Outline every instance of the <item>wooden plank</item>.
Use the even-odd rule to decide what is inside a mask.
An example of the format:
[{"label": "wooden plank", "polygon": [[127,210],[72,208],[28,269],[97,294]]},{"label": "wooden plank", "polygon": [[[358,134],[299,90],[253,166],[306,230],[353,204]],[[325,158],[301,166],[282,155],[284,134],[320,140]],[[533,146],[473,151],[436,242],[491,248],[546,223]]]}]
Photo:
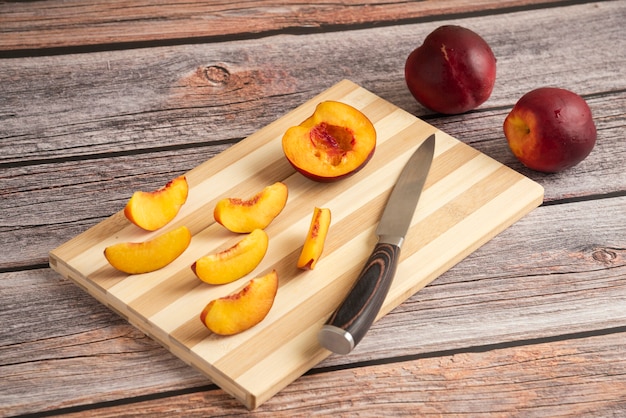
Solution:
[{"label": "wooden plank", "polygon": [[120,1],[92,2],[76,0],[70,2],[49,0],[43,3],[21,2],[5,2],[0,5],[0,25],[3,29],[3,36],[0,40],[0,50],[9,51],[97,45],[202,39],[214,37],[221,38],[245,34],[244,36],[277,31],[292,31],[348,25],[364,26],[419,18],[502,9],[548,3],[544,0],[508,0],[504,1],[484,0],[477,1],[461,0],[448,0],[409,2],[377,1],[347,1],[340,4],[334,2],[292,3],[269,1],[258,1],[234,3],[228,2],[173,1],[150,4],[140,1]]},{"label": "wooden plank", "polygon": [[[130,153],[224,142],[236,142],[277,119],[315,94],[348,77],[383,98],[420,117],[433,115],[417,104],[406,88],[403,73],[405,58],[442,21],[345,32],[341,34],[314,34],[301,37],[274,36],[257,40],[23,59],[0,60],[0,119],[3,134],[0,143],[0,163],[20,165],[37,162],[107,156],[111,153]],[[614,52],[626,49],[626,42],[620,29],[626,9],[623,2],[602,2],[559,9],[559,24],[553,15],[542,10],[511,13],[496,21],[489,16],[450,20],[444,23],[461,24],[477,31],[491,44],[498,59],[497,81],[491,97],[478,111],[454,119],[481,118],[481,110],[509,108],[527,91],[543,85],[557,85],[587,96],[625,90],[626,56]],[[481,127],[501,136],[502,120],[493,118],[490,126]],[[584,37],[579,32],[581,27],[585,28]],[[578,39],[572,43],[562,39]],[[558,23],[559,31],[551,30]],[[469,141],[473,136],[459,138]]]},{"label": "wooden plank", "polygon": [[[168,229],[186,224],[196,238],[184,254],[170,265],[156,272],[129,277],[114,270],[103,256],[104,248],[116,242],[148,240],[157,233],[147,233],[130,224],[120,212],[51,252],[51,267],[84,288],[95,298],[119,312],[138,328],[152,336],[183,360],[196,367],[249,408],[253,410],[329,354],[316,340],[319,327],[347,293],[373,246],[373,230],[387,196],[404,164],[416,147],[436,129],[346,79],[219,155],[186,174],[191,188],[186,204]],[[402,252],[397,274],[381,312],[382,316],[541,203],[543,198],[543,187],[505,166],[437,130],[437,142],[434,161]],[[277,270],[280,278],[279,292],[272,310],[264,321],[247,332],[224,339],[208,333],[197,317],[208,301],[231,293],[242,286],[241,281],[217,287],[206,286],[193,275],[189,266],[202,255],[231,246],[238,240],[207,216],[220,198],[250,196],[275,181],[283,181],[289,188],[289,200],[280,217],[267,228],[273,247],[256,271]],[[366,167],[354,176],[332,184],[315,183],[294,172],[282,153],[281,138],[286,130],[306,119],[322,100],[337,100],[359,108],[373,122],[378,134],[376,152]],[[314,206],[331,208],[333,221],[325,249],[325,261],[304,276],[295,266],[294,239],[306,233]]]},{"label": "wooden plank", "polygon": [[[120,156],[103,159],[80,160],[20,167],[4,168],[0,173],[0,196],[7,196],[0,200],[0,241],[10,248],[21,248],[19,252],[7,253],[0,261],[0,269],[47,263],[48,251],[120,210],[135,190],[153,190],[159,188],[169,180],[204,162],[219,151],[223,151],[228,146],[212,146]],[[545,187],[545,202],[624,192],[626,188],[626,172],[623,168],[623,162],[626,158],[626,144],[622,140],[626,122],[626,92],[604,95],[589,100],[599,130],[599,140],[591,155],[574,169],[556,175],[545,175],[525,169],[511,154],[498,128],[508,109],[478,112],[463,116],[428,119],[432,125],[463,140],[481,152],[535,180]]]},{"label": "wooden plank", "polygon": [[[261,407],[257,416],[287,417],[304,415],[395,416],[465,415],[514,416],[618,416],[626,410],[626,363],[622,348],[626,332],[586,337],[569,340],[491,349],[484,352],[467,352],[335,371],[303,377]],[[190,409],[199,416],[212,416],[226,414],[230,416],[245,415],[218,391],[207,390],[160,399],[138,402],[120,406],[109,406],[89,411],[89,416],[93,417],[131,414],[167,415]]]},{"label": "wooden plank", "polygon": [[2,377],[2,389],[0,393],[0,416],[10,416],[90,403],[108,401],[147,394],[154,391],[163,392],[189,387],[198,387],[210,384],[205,377],[184,363],[108,308],[102,305],[73,283],[62,278],[50,268],[0,274],[0,297],[3,301],[0,318],[4,326],[0,333],[0,373]]},{"label": "wooden plank", "polygon": [[[321,369],[406,356],[425,356],[445,350],[466,350],[487,344],[512,343],[529,339],[557,337],[572,332],[584,332],[626,326],[626,314],[623,309],[626,298],[626,224],[623,211],[626,197],[540,207],[486,244],[377,322],[351,356],[331,356],[320,364]],[[0,274],[0,297],[3,301],[0,320],[4,324],[0,340],[0,373],[7,389],[0,392],[0,401],[9,415],[126,399],[159,393],[169,397],[168,391],[191,390],[209,385],[207,380],[72,283],[48,268]],[[221,391],[209,393],[202,404],[234,412],[240,411],[239,404]],[[296,381],[259,409],[261,413],[285,400],[285,396],[314,401],[298,390],[305,377]],[[537,270],[537,275],[527,279],[527,272]],[[325,379],[317,373],[312,379]]]},{"label": "wooden plank", "polygon": [[[346,34],[346,44],[331,36],[300,37],[285,43],[277,36],[278,48],[283,45],[293,68],[286,68],[272,48],[267,67],[244,51],[257,44],[243,43],[236,47],[220,44],[204,47],[163,49],[83,55],[0,61],[0,93],[6,100],[0,101],[2,136],[0,143],[0,243],[22,249],[0,258],[0,269],[47,263],[47,252],[118,210],[134,190],[150,190],[197,165],[312,96],[311,88],[325,89],[330,81],[343,75],[343,69],[350,67],[360,83],[415,115],[426,114],[410,96],[401,78],[401,57],[415,39],[429,31],[429,23],[391,29],[354,31]],[[557,31],[546,31],[554,15],[545,11],[507,14],[507,28],[487,18],[454,20],[486,32],[498,53],[500,86],[481,110],[458,116],[428,117],[429,123],[541,183],[546,188],[546,201],[621,192],[625,189],[626,173],[622,168],[626,146],[624,142],[626,61],[614,53],[625,40],[612,23],[624,13],[620,1],[559,9],[560,18],[572,22]],[[546,176],[526,170],[511,156],[501,130],[502,121],[518,95],[505,93],[510,89],[520,92],[554,82],[586,95],[599,127],[599,141],[591,156],[580,165],[562,174]],[[194,69],[207,67],[206,54],[216,60],[226,57],[247,56],[246,60],[226,60],[234,74],[226,85],[201,84]],[[305,46],[315,56],[323,54],[328,61],[322,76],[297,52]],[[551,55],[550,45],[559,45],[556,59],[536,59],[533,54]],[[350,58],[354,44],[364,45],[362,58]],[[523,64],[533,76],[521,76],[517,70]],[[189,82],[169,91],[179,77]],[[578,38],[578,42],[562,43],[559,37]],[[380,50],[389,51],[384,60],[375,59]],[[575,33],[581,26],[590,32],[581,37]],[[269,66],[283,68],[278,72],[271,72]]]}]

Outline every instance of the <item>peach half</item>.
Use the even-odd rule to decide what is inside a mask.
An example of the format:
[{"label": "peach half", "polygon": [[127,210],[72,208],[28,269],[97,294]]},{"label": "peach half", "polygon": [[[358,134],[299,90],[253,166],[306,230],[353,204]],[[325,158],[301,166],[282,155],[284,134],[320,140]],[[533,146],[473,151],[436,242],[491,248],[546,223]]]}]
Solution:
[{"label": "peach half", "polygon": [[331,220],[331,211],[327,208],[319,208],[315,207],[309,230],[297,264],[298,269],[312,270],[321,256]]},{"label": "peach half", "polygon": [[233,335],[251,328],[261,322],[268,314],[273,304],[278,288],[278,276],[275,270],[263,276],[252,279],[245,287],[236,293],[211,301],[203,310],[200,315],[200,320],[210,331],[220,335]]},{"label": "peach half", "polygon": [[215,220],[229,230],[236,233],[249,233],[256,229],[265,229],[283,209],[286,204],[288,196],[288,188],[283,182],[277,182],[266,187],[250,199],[246,200],[238,198],[226,198],[219,201],[214,210],[214,216]]},{"label": "peach half", "polygon": [[191,267],[197,277],[206,283],[216,285],[229,283],[243,277],[254,270],[262,260],[266,253],[268,247],[269,241],[267,233],[261,229],[255,229],[236,244],[228,249],[221,252],[207,255],[197,260]]},{"label": "peach half", "polygon": [[164,233],[159,235],[151,240],[142,242],[126,242],[115,244],[105,248],[104,254],[109,263],[118,270],[130,274],[137,274],[155,271],[164,267],[169,264],[177,258],[186,250],[190,243],[191,239],[191,233],[187,227],[183,226]]},{"label": "peach half", "polygon": [[359,110],[349,105],[335,101],[325,101],[318,104],[313,114],[298,126],[290,127],[285,133],[282,139],[282,146],[284,154],[292,166],[299,172],[310,179],[321,182],[332,182],[349,176],[359,171],[372,158],[376,144],[376,131],[370,120]]},{"label": "peach half", "polygon": [[135,192],[127,203],[124,209],[124,213],[128,220],[134,224],[145,230],[154,231],[164,226],[172,220],[178,213],[183,204],[185,203],[188,195],[188,184],[185,176],[179,176],[169,182],[159,190],[148,192],[139,191]]}]

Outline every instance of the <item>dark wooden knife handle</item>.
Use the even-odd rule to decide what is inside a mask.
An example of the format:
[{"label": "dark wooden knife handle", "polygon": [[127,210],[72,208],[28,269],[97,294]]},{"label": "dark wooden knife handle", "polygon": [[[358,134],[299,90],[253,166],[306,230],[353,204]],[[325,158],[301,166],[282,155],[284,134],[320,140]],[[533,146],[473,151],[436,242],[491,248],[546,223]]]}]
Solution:
[{"label": "dark wooden knife handle", "polygon": [[390,288],[397,266],[400,249],[397,245],[378,242],[350,292],[339,307],[330,318],[319,333],[318,337],[320,344],[329,350],[339,354],[347,354],[358,344],[367,332],[377,316]]}]

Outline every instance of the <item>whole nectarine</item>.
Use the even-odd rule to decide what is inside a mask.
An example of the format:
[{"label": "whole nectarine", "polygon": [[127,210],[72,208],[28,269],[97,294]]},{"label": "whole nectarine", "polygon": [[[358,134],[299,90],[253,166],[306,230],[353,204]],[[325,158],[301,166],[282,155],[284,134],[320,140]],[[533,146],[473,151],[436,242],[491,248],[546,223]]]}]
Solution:
[{"label": "whole nectarine", "polygon": [[587,157],[595,145],[597,134],[590,108],[584,99],[577,94],[568,90],[554,87],[541,87],[527,93],[520,98],[506,118],[502,126],[510,148],[515,156],[527,167],[534,170],[549,173],[561,171],[574,166]]},{"label": "whole nectarine", "polygon": [[447,24],[436,29],[427,36],[422,45],[411,52],[405,63],[405,79],[409,90],[418,102],[431,110],[446,114],[459,114],[475,108],[487,100],[491,94],[496,80],[496,59],[489,45],[480,35],[466,28]]}]

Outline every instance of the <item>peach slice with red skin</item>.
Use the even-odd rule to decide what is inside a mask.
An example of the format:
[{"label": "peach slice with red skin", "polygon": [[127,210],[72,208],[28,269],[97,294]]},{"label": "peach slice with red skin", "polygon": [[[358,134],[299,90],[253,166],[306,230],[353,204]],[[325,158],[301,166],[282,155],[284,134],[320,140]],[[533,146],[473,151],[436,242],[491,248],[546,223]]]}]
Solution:
[{"label": "peach slice with red skin", "polygon": [[315,207],[309,230],[297,264],[298,269],[312,270],[321,256],[331,220],[331,211],[327,208],[319,208]]},{"label": "peach slice with red skin", "polygon": [[318,104],[313,114],[298,126],[290,127],[285,133],[282,139],[283,152],[290,163],[298,172],[313,180],[321,182],[331,182],[350,176],[363,168],[373,155],[376,145],[376,131],[372,123],[361,111],[347,104],[335,101],[325,101]]},{"label": "peach slice with red skin", "polygon": [[249,233],[256,229],[265,229],[283,209],[286,204],[288,196],[288,188],[283,182],[277,182],[266,187],[250,199],[246,200],[238,198],[226,198],[219,201],[214,210],[214,216],[215,220],[229,230],[236,233]]},{"label": "peach slice with red skin", "polygon": [[124,242],[105,247],[104,254],[107,260],[114,268],[125,273],[132,274],[137,274],[146,273],[158,270],[169,264],[177,258],[186,250],[190,243],[191,239],[191,233],[187,227],[183,226],[164,233],[150,240],[142,242]]},{"label": "peach slice with red skin", "polygon": [[207,255],[197,260],[191,267],[197,277],[206,283],[216,285],[229,283],[243,277],[254,270],[260,263],[264,257],[268,247],[269,241],[267,233],[260,229],[255,229],[236,244],[228,249],[220,252]]},{"label": "peach slice with red skin", "polygon": [[267,315],[273,305],[278,288],[278,276],[275,270],[261,277],[254,278],[241,290],[233,294],[209,302],[200,314],[200,320],[213,333],[221,335],[233,335],[249,329],[261,322]]},{"label": "peach slice with red skin", "polygon": [[188,194],[188,184],[185,176],[179,176],[169,182],[159,190],[148,192],[139,191],[135,192],[127,203],[124,209],[124,213],[128,220],[143,229],[149,231],[154,231],[164,226],[172,220],[178,213],[180,209],[186,201]]}]

